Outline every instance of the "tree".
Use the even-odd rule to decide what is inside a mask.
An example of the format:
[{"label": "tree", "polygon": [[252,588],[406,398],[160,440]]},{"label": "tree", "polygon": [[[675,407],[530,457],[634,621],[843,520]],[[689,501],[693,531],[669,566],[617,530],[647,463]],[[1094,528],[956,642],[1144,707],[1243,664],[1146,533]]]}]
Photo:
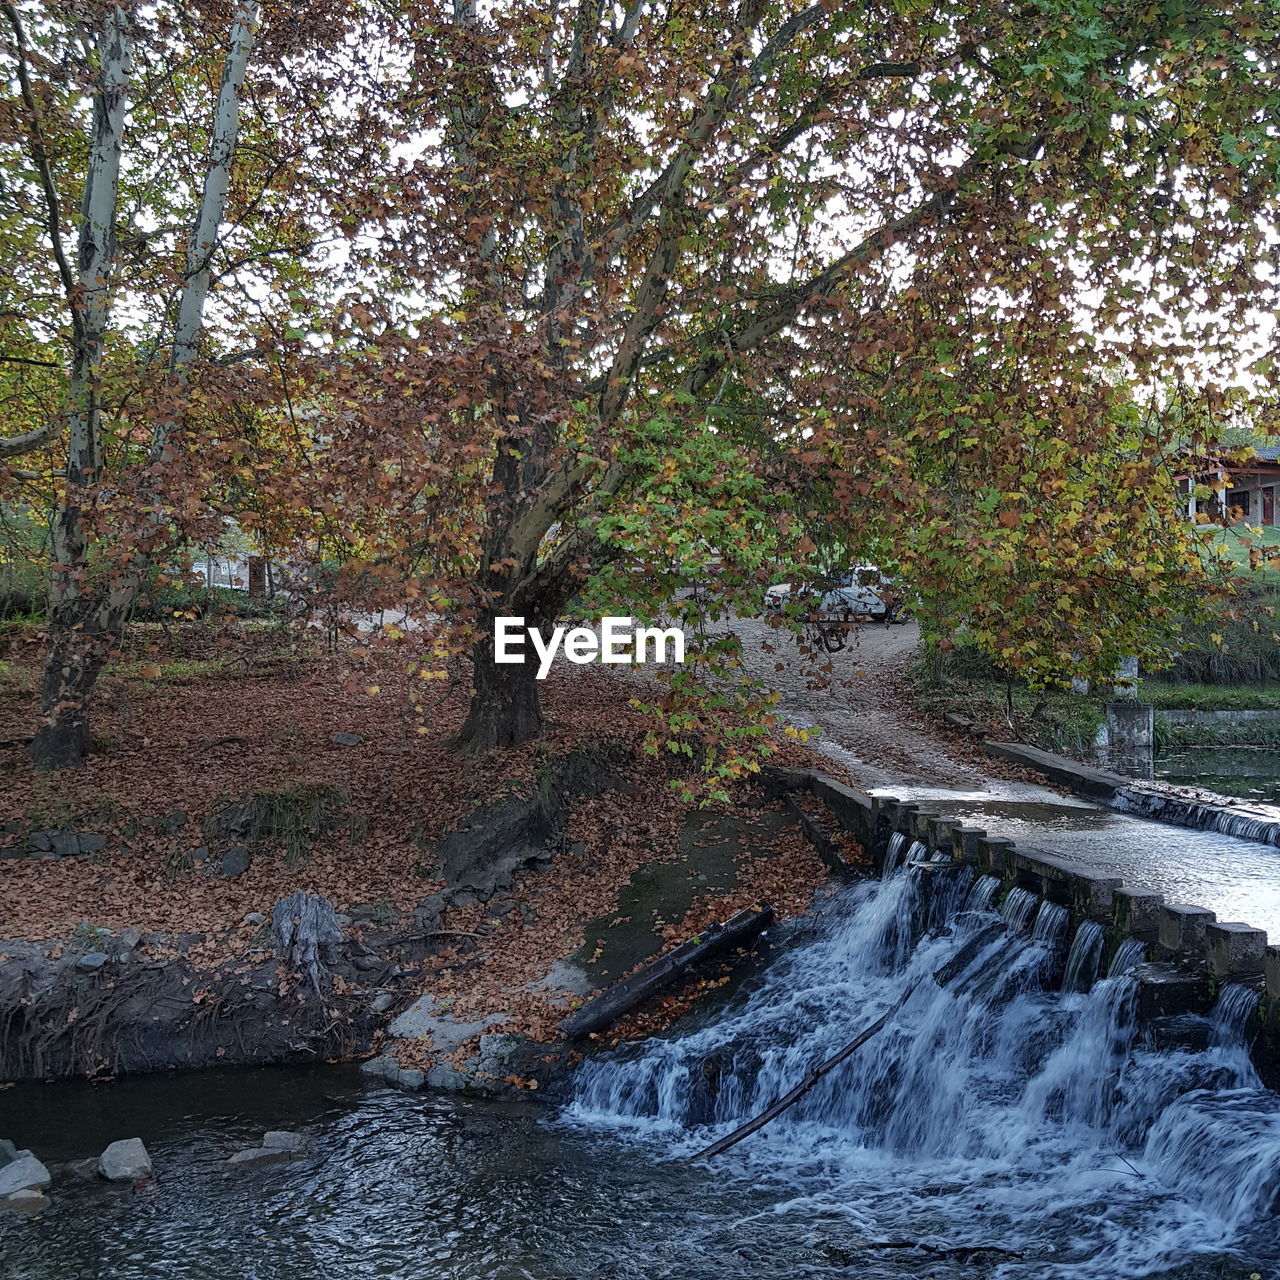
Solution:
[{"label": "tree", "polygon": [[[18,294],[26,283],[33,300],[26,312],[5,316],[6,361],[31,359],[52,376],[59,401],[41,424],[0,437],[0,459],[63,454],[63,476],[56,486],[46,668],[32,758],[43,769],[78,765],[88,751],[91,691],[147,579],[197,525],[221,526],[203,497],[221,442],[208,423],[217,416],[215,376],[244,358],[205,333],[211,287],[219,286],[220,338],[247,341],[253,356],[273,291],[305,257],[318,232],[298,196],[299,165],[316,137],[299,128],[296,143],[283,143],[282,119],[297,127],[311,93],[323,94],[332,76],[311,68],[305,87],[290,94],[289,63],[318,58],[342,37],[342,27],[317,5],[302,23],[291,9],[273,8],[262,31],[260,0],[181,7],[107,3],[76,9],[54,3],[33,12],[3,3],[5,76],[16,87],[4,117],[6,232],[16,243],[5,293]],[[251,58],[260,47],[277,75],[247,89]],[[11,479],[38,481],[44,472],[11,469]],[[251,150],[240,152],[247,107]],[[254,284],[238,301],[228,289]]]},{"label": "tree", "polygon": [[[803,525],[821,524],[846,548],[905,537],[913,566],[928,559],[916,534],[945,528],[928,480],[962,447],[966,477],[948,496],[990,523],[1064,496],[1100,523],[1120,492],[1052,439],[1045,413],[1065,412],[1074,444],[1098,429],[1099,458],[1134,446],[1095,377],[1112,366],[1139,383],[1165,373],[1212,389],[1230,374],[1226,337],[1249,331],[1271,290],[1262,272],[1276,196],[1276,13],[1264,4],[1035,3],[873,6],[740,0],[699,6],[583,0],[567,6],[422,2],[407,7],[392,34],[406,67],[383,108],[387,131],[404,141],[398,165],[349,212],[366,282],[354,292],[341,335],[354,356],[334,378],[344,426],[327,447],[352,522],[399,497],[404,520],[394,539],[367,541],[368,564],[400,556],[420,601],[454,607],[473,645],[474,693],[460,744],[481,750],[534,736],[542,721],[531,667],[493,663],[493,618],[513,614],[543,625],[621,555],[661,467],[651,442],[700,439],[720,461],[684,492],[716,508],[727,462],[786,477],[756,508],[804,552],[819,545]],[[1054,527],[1003,545],[1017,570],[1002,598],[1031,600],[1014,582],[1049,581]],[[735,592],[761,585],[748,548],[759,520],[720,527]],[[1126,536],[1080,540],[1079,582],[1124,560]],[[1088,649],[1102,659],[1123,632],[1081,598],[1069,622],[1107,635]],[[963,546],[950,534],[933,568],[951,568]],[[1154,546],[1144,514],[1135,544]],[[371,449],[386,465],[362,470]]]}]

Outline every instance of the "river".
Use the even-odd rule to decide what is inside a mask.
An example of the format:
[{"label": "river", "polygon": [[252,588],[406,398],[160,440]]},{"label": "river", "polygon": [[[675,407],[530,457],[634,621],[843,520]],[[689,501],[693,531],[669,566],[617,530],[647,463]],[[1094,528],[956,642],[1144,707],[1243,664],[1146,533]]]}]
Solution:
[{"label": "river", "polygon": [[[781,931],[774,960],[671,1034],[585,1065],[561,1102],[479,1100],[367,1088],[350,1067],[226,1072],[14,1087],[0,1093],[0,1131],[52,1163],[96,1154],[113,1138],[142,1136],[155,1160],[155,1179],[135,1191],[55,1169],[51,1208],[42,1217],[0,1219],[4,1280],[318,1280],[375,1277],[456,1280],[764,1280],[782,1276],[1026,1280],[1231,1280],[1280,1275],[1280,1100],[1260,1088],[1239,1039],[1253,996],[1231,988],[1213,1019],[1189,1019],[1158,1045],[1132,1024],[1129,978],[1101,977],[1090,991],[1060,992],[1056,983],[1068,941],[1062,909],[1016,899],[999,918],[991,908],[994,881],[958,880],[949,907],[922,908],[914,869],[840,892],[817,917]],[[709,1165],[686,1158],[756,1110],[908,990],[911,996],[882,1036],[775,1124]],[[227,1156],[259,1142],[265,1129],[300,1129],[309,1142],[302,1160],[262,1170],[228,1170]]]}]

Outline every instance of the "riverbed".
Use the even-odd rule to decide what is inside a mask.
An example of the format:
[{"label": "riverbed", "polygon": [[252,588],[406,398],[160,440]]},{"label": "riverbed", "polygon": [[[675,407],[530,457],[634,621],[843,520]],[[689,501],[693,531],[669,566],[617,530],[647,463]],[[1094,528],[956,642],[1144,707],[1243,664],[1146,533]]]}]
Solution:
[{"label": "riverbed", "polygon": [[[424,1280],[772,1280],[776,1277],[911,1280],[1245,1280],[1280,1276],[1280,1219],[1267,1212],[1269,1178],[1280,1172],[1280,1103],[1258,1087],[1231,1020],[1203,1025],[1205,1044],[1161,1051],[1135,1040],[1119,978],[1099,982],[1090,995],[1058,992],[1052,960],[1066,944],[1066,912],[1049,904],[1006,925],[1009,931],[940,986],[927,976],[965,952],[967,938],[1004,927],[990,904],[995,881],[974,884],[961,910],[913,941],[921,915],[906,868],[890,881],[853,887],[776,938],[774,960],[673,1031],[586,1068],[559,1099],[486,1100],[364,1086],[352,1067],[211,1072],[13,1087],[0,1093],[0,1133],[34,1149],[54,1170],[50,1208],[38,1218],[0,1218],[0,1273],[8,1280]],[[796,1112],[709,1165],[688,1158],[779,1090],[909,987],[915,990],[884,1041],[829,1080]],[[135,1135],[146,1141],[156,1176],[136,1188],[111,1185],[58,1166]],[[745,1046],[740,1087],[726,1074],[714,1116],[687,1115],[706,1052]],[[267,1169],[228,1169],[226,1158],[281,1127],[305,1135],[303,1158]]]}]

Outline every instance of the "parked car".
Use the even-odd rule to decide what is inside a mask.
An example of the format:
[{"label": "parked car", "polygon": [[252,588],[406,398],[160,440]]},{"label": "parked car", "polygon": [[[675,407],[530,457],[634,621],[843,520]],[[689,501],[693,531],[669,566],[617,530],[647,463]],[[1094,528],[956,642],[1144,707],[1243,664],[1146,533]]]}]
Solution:
[{"label": "parked car", "polygon": [[765,593],[764,601],[767,608],[776,612],[782,610],[798,592],[810,602],[810,611],[820,617],[841,615],[854,618],[886,622],[905,621],[904,592],[899,585],[874,565],[857,565],[842,574],[797,584],[786,583],[770,586]]}]

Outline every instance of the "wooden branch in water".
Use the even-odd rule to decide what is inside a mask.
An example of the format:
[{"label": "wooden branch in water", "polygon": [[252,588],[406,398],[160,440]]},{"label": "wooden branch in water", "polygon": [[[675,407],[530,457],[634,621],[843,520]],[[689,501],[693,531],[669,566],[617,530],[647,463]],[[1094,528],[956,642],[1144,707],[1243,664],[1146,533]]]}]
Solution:
[{"label": "wooden branch in water", "polygon": [[796,1086],[761,1113],[728,1135],[692,1156],[691,1160],[709,1158],[723,1153],[766,1125],[789,1108],[812,1089],[822,1078],[848,1058],[860,1047],[881,1030],[917,989],[913,986],[906,991],[896,1003],[837,1053],[817,1066]]},{"label": "wooden branch in water", "polygon": [[773,919],[772,907],[759,903],[753,908],[745,909],[723,923],[717,923],[608,988],[561,1022],[560,1029],[569,1037],[580,1037],[604,1030],[657,992],[687,975],[699,965],[736,947],[748,945]]}]

